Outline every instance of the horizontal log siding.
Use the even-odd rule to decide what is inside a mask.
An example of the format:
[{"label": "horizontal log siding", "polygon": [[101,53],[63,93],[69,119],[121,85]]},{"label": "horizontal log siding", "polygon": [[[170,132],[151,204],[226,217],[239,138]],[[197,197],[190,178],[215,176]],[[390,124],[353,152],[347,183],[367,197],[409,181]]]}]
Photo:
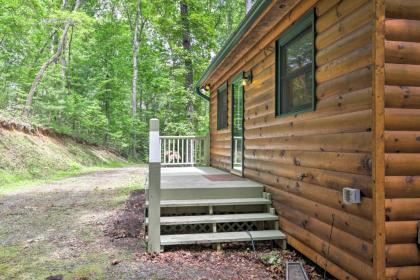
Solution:
[{"label": "horizontal log siding", "polygon": [[385,181],[386,200],[385,204],[386,218],[386,241],[387,279],[420,279],[420,251],[417,245],[417,223],[420,218],[420,68],[420,1],[414,0],[386,0],[385,45],[385,75],[386,79],[385,92],[385,172],[386,176]]},{"label": "horizontal log siding", "polygon": [[[236,65],[243,64],[241,71],[253,70],[253,82],[245,87],[245,149],[244,176],[264,184],[272,195],[274,205],[279,215],[281,228],[288,234],[288,242],[323,268],[327,263],[327,270],[340,279],[371,279],[372,275],[372,190],[371,166],[372,132],[372,61],[371,57],[372,19],[372,0],[314,0],[317,15],[316,98],[316,111],[275,118],[275,41],[286,28],[308,10],[308,1],[301,2],[261,40],[250,54],[232,62],[232,67],[225,76],[231,80],[238,72]],[[224,170],[230,166],[230,121],[228,131],[216,131],[216,88],[226,80],[217,78],[217,84],[212,85],[211,122],[211,164]],[[363,203],[359,205],[346,205],[342,203],[342,190],[345,186],[362,189]],[[329,235],[333,219],[334,225],[331,241]],[[412,137],[398,136],[412,143]]]},{"label": "horizontal log siding", "polygon": [[231,97],[231,93],[230,82],[228,85],[228,127],[225,129],[217,130],[217,88],[222,85],[213,85],[210,91],[210,135],[211,133],[210,140],[210,165],[217,168],[225,170],[230,170],[231,166],[231,109],[229,105],[232,102]]}]

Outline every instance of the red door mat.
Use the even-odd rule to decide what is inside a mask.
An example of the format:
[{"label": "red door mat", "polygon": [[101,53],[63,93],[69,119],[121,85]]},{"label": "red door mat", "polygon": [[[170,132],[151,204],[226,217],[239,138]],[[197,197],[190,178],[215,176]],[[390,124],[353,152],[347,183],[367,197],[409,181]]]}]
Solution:
[{"label": "red door mat", "polygon": [[245,181],[246,179],[233,175],[229,174],[218,174],[214,175],[204,175],[202,176],[211,181]]}]

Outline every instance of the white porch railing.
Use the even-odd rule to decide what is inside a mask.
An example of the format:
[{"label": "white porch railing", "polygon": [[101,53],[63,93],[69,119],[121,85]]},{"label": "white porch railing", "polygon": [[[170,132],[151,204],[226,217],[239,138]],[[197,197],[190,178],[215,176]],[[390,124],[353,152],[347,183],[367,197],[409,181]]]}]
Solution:
[{"label": "white porch railing", "polygon": [[201,137],[197,136],[160,136],[161,162],[163,166],[188,166],[205,165],[209,165],[210,151],[210,140],[209,135]]}]

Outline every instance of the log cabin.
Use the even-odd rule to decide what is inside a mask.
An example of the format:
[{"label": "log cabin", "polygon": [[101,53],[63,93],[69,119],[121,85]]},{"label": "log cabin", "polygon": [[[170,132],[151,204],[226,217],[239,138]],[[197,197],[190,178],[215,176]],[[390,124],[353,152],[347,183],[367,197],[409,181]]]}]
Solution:
[{"label": "log cabin", "polygon": [[[210,101],[210,160],[212,166],[264,184],[266,191],[271,193],[281,229],[287,233],[287,243],[339,279],[420,279],[419,221],[420,217],[420,0],[262,0],[257,2],[202,75],[197,84],[197,93]],[[348,204],[343,201],[343,188],[360,190],[360,203]]]}]

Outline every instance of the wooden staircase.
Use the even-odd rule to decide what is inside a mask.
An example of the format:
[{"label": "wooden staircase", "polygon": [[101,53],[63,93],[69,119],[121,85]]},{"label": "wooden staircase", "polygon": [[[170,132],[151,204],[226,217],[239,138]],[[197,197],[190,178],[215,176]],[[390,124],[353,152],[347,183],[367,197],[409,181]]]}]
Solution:
[{"label": "wooden staircase", "polygon": [[[245,181],[240,184],[234,184],[227,182],[221,184],[196,187],[181,186],[162,188],[160,206],[161,210],[160,227],[161,234],[160,241],[161,246],[177,245],[196,244],[216,244],[232,242],[241,242],[267,240],[273,240],[280,243],[282,247],[286,246],[286,236],[278,228],[278,217],[271,205],[271,195],[263,191],[263,186],[257,183],[249,181]],[[146,218],[146,229],[148,224],[148,218]]]}]

